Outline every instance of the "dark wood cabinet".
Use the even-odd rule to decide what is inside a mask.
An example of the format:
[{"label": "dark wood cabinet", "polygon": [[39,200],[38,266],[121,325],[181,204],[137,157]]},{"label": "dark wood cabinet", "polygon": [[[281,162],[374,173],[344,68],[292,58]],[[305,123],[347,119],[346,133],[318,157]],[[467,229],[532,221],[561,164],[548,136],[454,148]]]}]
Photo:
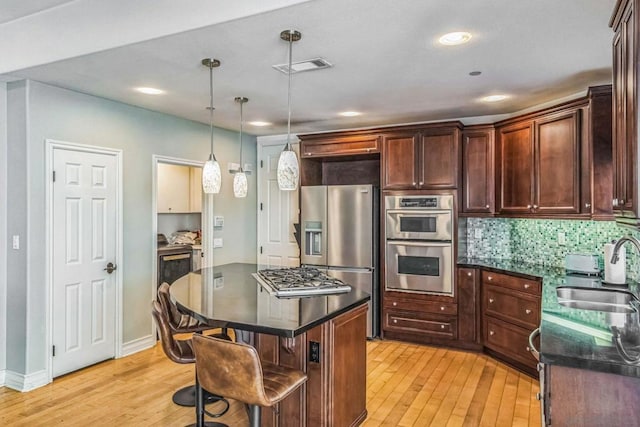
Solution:
[{"label": "dark wood cabinet", "polygon": [[493,355],[507,362],[512,364],[530,374],[535,375],[537,362],[531,354],[529,346],[529,336],[534,329],[538,327],[540,320],[540,299],[542,283],[540,279],[532,280],[506,274],[482,271],[482,305],[483,345]]},{"label": "dark wood cabinet", "polygon": [[580,121],[580,110],[573,109],[569,111],[551,114],[499,128],[497,144],[499,169],[497,187],[500,213],[529,214],[580,214],[581,189],[580,184],[580,152],[581,144]]},{"label": "dark wood cabinet", "polygon": [[479,125],[477,126],[466,126],[462,134],[462,155],[461,178],[462,194],[461,213],[484,214],[492,214],[494,207],[494,140],[495,130],[493,125]]},{"label": "dark wood cabinet", "polygon": [[477,344],[481,343],[479,309],[480,279],[478,270],[471,268],[457,268],[457,289],[458,311],[458,340],[469,343]]},{"label": "dark wood cabinet", "polygon": [[341,156],[348,156],[377,153],[380,153],[380,136],[376,134],[349,134],[342,136],[333,135],[327,136],[323,134],[317,134],[315,135],[308,135],[304,136],[301,142],[301,156],[304,158]]},{"label": "dark wood cabinet", "polygon": [[458,187],[459,159],[459,149],[462,125],[458,122],[444,125],[440,124],[416,129],[412,128],[407,130],[391,131],[384,135],[382,145],[382,183],[383,189],[388,190],[453,189]]},{"label": "dark wood cabinet", "polygon": [[638,24],[636,16],[637,0],[618,0],[610,24],[614,31],[613,44],[613,154],[613,167],[614,173],[612,206],[620,222],[637,225],[638,211],[638,184],[637,179],[638,169],[637,158],[638,154],[637,137],[638,128],[637,111],[637,77],[638,61],[636,44],[637,40]]}]

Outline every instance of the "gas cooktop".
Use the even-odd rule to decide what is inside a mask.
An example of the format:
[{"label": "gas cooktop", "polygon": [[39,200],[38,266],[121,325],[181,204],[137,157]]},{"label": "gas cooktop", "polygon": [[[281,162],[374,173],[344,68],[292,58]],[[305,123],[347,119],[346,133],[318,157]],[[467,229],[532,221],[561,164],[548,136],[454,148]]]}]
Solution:
[{"label": "gas cooktop", "polygon": [[300,268],[276,269],[269,269],[259,270],[254,276],[263,287],[272,294],[282,297],[286,297],[309,296],[323,294],[329,294],[349,292],[352,288],[340,280],[331,277],[325,274],[316,268],[306,267],[298,267]]}]

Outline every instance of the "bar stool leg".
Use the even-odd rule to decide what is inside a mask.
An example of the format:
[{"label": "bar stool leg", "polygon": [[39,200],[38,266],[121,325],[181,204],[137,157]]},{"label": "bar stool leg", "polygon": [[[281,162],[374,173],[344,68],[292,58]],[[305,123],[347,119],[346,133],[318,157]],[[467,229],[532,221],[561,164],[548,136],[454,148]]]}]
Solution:
[{"label": "bar stool leg", "polygon": [[253,427],[260,427],[261,423],[261,407],[257,405],[248,405],[249,407],[249,412],[250,426]]},{"label": "bar stool leg", "polygon": [[196,413],[196,423],[188,426],[189,427],[228,427],[227,425],[222,423],[205,421],[205,394],[204,390],[200,385],[198,381],[196,375],[196,382],[195,386],[196,390],[196,403],[195,407]]}]

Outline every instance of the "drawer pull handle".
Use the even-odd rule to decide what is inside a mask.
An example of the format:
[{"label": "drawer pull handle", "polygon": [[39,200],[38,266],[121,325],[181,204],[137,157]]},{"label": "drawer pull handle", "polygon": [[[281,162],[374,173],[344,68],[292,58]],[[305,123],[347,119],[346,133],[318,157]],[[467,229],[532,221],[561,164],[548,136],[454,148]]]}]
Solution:
[{"label": "drawer pull handle", "polygon": [[489,335],[492,336],[496,333],[492,330],[490,332],[489,330]]},{"label": "drawer pull handle", "polygon": [[471,272],[467,272],[467,276],[470,277],[472,276],[472,273]]},{"label": "drawer pull handle", "polygon": [[397,306],[397,302],[394,301],[392,304],[393,306]]},{"label": "drawer pull handle", "polygon": [[397,319],[393,319],[393,323],[396,324],[397,323]]},{"label": "drawer pull handle", "polygon": [[487,204],[485,207],[487,209],[491,208],[489,207],[491,206]]},{"label": "drawer pull handle", "polygon": [[441,324],[441,329],[445,329],[445,325],[443,324]]},{"label": "drawer pull handle", "polygon": [[416,186],[416,182],[415,181],[411,183],[413,184],[411,185]]},{"label": "drawer pull handle", "polygon": [[525,312],[527,314],[531,314],[532,310],[528,309],[526,309]]},{"label": "drawer pull handle", "polygon": [[529,289],[531,285],[527,283],[526,283],[522,286],[526,289]]},{"label": "drawer pull handle", "polygon": [[489,303],[493,303],[494,301],[493,297],[492,299],[491,297],[489,300]]},{"label": "drawer pull handle", "polygon": [[440,308],[441,311],[444,311],[445,309],[444,305],[443,307],[442,305]]}]

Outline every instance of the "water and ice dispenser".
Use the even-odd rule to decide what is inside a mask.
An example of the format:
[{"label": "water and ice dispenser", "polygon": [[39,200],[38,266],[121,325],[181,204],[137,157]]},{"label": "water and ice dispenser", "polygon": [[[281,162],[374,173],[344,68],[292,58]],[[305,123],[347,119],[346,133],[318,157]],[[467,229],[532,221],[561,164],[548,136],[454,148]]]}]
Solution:
[{"label": "water and ice dispenser", "polygon": [[305,221],[304,224],[305,242],[305,246],[304,251],[305,255],[314,256],[318,256],[322,255],[322,222],[318,221]]}]

